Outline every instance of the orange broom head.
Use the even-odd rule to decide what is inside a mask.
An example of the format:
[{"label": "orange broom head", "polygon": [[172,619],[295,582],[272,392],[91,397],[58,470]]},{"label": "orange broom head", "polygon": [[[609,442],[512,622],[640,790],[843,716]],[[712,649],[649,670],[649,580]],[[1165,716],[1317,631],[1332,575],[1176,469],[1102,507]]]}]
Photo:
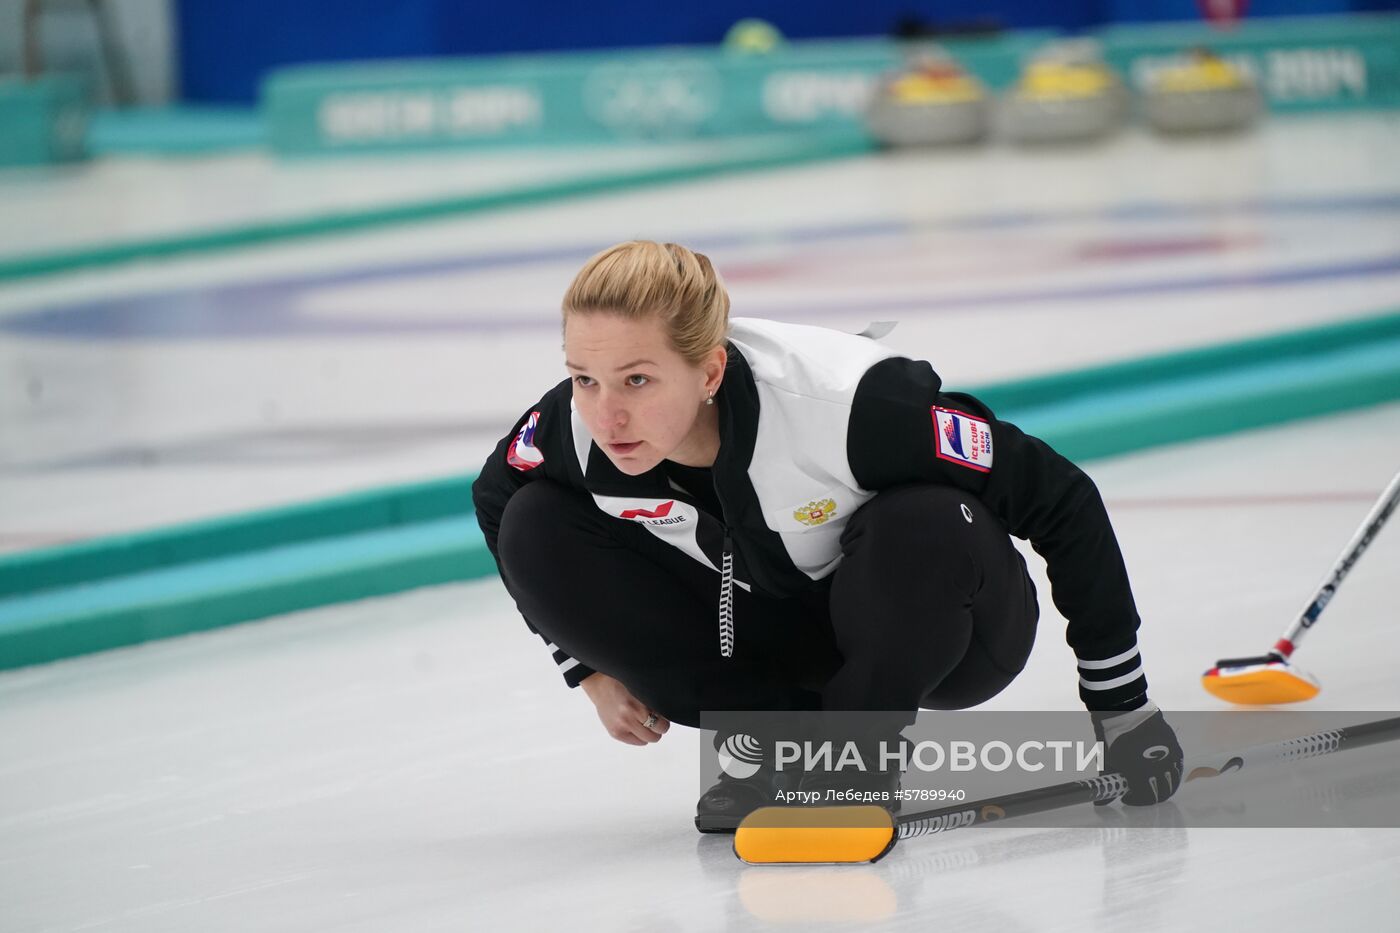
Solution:
[{"label": "orange broom head", "polygon": [[870,805],[820,806],[765,807],[755,810],[742,821],[735,834],[734,850],[737,857],[752,864],[793,863],[847,863],[875,861],[892,849],[897,837],[892,815],[882,807]]},{"label": "orange broom head", "polygon": [[1235,666],[1221,665],[1211,668],[1202,675],[1202,684],[1206,691],[1227,702],[1243,705],[1268,705],[1292,703],[1310,700],[1320,692],[1320,683],[1313,677],[1282,660],[1275,660],[1265,663]]}]

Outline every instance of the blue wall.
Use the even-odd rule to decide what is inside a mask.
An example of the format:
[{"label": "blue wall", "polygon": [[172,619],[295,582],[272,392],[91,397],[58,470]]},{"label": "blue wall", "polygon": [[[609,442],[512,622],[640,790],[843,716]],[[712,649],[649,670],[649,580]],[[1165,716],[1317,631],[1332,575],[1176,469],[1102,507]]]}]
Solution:
[{"label": "blue wall", "polygon": [[[992,0],[976,4],[963,0],[775,0],[713,0],[705,4],[668,4],[652,0],[599,0],[585,5],[523,0],[513,4],[434,0],[177,0],[181,82],[184,99],[205,102],[252,103],[263,73],[277,66],[307,62],[718,42],[733,22],[748,15],[768,19],[790,38],[889,35],[901,20],[911,17],[939,26],[994,25],[1006,28],[1057,27],[1072,31],[1109,23],[1202,18],[1197,0]],[[1400,0],[1246,0],[1249,17],[1400,9]]]}]

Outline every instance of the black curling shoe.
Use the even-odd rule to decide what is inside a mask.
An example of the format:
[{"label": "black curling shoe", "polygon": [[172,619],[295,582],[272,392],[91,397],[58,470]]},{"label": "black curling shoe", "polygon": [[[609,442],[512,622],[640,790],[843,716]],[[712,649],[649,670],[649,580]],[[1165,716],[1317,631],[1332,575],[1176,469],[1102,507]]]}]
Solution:
[{"label": "black curling shoe", "polygon": [[700,833],[735,833],[742,819],[759,807],[774,805],[780,802],[777,795],[795,788],[800,772],[779,772],[765,765],[750,777],[738,779],[722,772],[720,779],[702,794],[697,803],[695,825]]}]

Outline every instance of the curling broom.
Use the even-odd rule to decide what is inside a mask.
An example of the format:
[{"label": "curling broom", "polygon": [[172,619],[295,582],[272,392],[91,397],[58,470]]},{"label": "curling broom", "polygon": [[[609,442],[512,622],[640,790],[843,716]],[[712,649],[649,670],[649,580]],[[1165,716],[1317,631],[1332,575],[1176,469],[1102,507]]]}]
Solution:
[{"label": "curling broom", "polygon": [[[896,816],[876,805],[760,807],[741,822],[734,838],[734,852],[742,861],[758,864],[783,863],[851,863],[876,861],[888,854],[900,839],[944,832],[1082,804],[1116,799],[1127,791],[1127,780],[1118,772],[956,805]],[[1299,761],[1400,739],[1400,717],[1343,727],[1185,762],[1183,783],[1274,763]]]},{"label": "curling broom", "polygon": [[1370,544],[1400,502],[1400,473],[1396,473],[1342,553],[1306,608],[1266,655],[1252,657],[1221,659],[1202,675],[1201,682],[1206,691],[1223,700],[1242,705],[1279,704],[1309,700],[1317,695],[1322,687],[1317,679],[1291,664],[1290,659],[1305,634],[1316,622],[1353,566]]}]

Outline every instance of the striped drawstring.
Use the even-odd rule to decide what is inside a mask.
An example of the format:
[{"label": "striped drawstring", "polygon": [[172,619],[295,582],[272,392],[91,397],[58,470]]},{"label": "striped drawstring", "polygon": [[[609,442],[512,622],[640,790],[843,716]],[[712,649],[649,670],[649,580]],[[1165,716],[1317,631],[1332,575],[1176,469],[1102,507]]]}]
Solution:
[{"label": "striped drawstring", "polygon": [[719,635],[721,656],[728,659],[732,656],[734,648],[733,597],[733,558],[731,541],[726,537],[722,556],[721,585],[719,604]]}]

